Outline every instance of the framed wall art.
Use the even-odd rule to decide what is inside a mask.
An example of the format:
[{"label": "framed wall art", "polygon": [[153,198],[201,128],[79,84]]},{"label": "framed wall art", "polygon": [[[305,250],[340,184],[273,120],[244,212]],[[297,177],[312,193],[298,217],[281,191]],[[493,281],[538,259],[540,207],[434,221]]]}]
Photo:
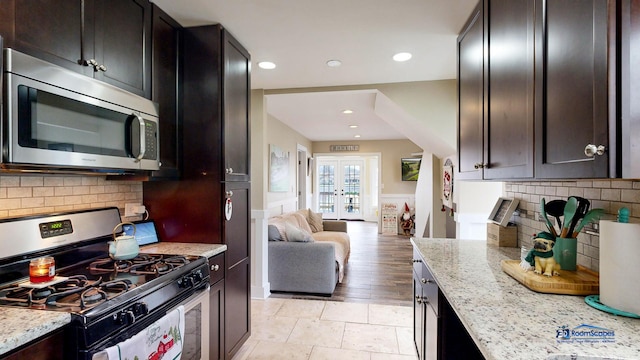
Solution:
[{"label": "framed wall art", "polygon": [[270,153],[269,170],[269,192],[285,192],[289,191],[290,158],[290,154],[276,145],[270,144],[269,155]]},{"label": "framed wall art", "polygon": [[417,181],[421,162],[421,158],[402,158],[401,163],[402,181]]}]

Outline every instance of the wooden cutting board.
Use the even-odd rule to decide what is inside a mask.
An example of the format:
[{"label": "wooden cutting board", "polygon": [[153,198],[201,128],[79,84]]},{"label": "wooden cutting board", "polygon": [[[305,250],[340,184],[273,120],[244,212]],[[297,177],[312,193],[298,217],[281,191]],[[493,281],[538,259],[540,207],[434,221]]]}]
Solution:
[{"label": "wooden cutting board", "polygon": [[537,292],[554,294],[575,295],[588,295],[599,294],[599,274],[581,266],[578,266],[576,271],[570,271],[560,270],[560,275],[551,277],[535,274],[532,270],[528,271],[524,271],[520,266],[520,260],[502,260],[501,265],[503,271],[528,288]]}]

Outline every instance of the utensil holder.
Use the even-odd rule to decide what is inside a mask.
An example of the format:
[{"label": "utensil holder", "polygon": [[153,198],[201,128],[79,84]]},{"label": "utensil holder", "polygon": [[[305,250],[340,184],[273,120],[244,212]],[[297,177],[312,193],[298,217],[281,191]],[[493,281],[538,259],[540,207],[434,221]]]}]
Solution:
[{"label": "utensil holder", "polygon": [[577,238],[564,238],[558,237],[553,248],[554,258],[557,263],[560,264],[561,270],[574,271],[576,270],[577,260]]}]

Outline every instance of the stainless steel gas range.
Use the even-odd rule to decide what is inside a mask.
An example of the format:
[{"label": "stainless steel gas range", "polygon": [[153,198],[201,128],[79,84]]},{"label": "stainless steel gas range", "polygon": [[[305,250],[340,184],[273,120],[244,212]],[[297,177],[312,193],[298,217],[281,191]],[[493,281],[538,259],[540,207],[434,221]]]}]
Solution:
[{"label": "stainless steel gas range", "polygon": [[[71,323],[65,331],[65,359],[91,359],[100,351],[123,342],[146,329],[179,305],[194,304],[187,311],[195,309],[198,326],[202,326],[208,311],[208,297],[209,271],[206,257],[153,254],[140,254],[132,260],[114,260],[109,258],[107,241],[111,240],[113,228],[121,221],[117,207],[102,209],[0,220],[0,305],[46,311],[63,311],[71,314]],[[31,260],[51,257],[55,260],[55,273],[51,281],[40,283],[30,281],[29,268]],[[205,358],[208,348],[198,339],[184,339],[199,345],[185,350],[182,356],[195,359]],[[208,329],[194,329],[203,338],[208,335]]]}]

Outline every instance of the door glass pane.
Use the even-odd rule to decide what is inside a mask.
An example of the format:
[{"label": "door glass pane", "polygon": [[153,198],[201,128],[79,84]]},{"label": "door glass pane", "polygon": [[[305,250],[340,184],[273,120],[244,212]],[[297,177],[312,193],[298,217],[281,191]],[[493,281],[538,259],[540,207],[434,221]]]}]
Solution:
[{"label": "door glass pane", "polygon": [[331,165],[319,165],[318,168],[319,190],[319,213],[331,213],[335,212],[335,166]]},{"label": "door glass pane", "polygon": [[361,165],[346,165],[343,167],[344,193],[344,198],[343,208],[346,213],[355,214],[360,214],[360,185]]}]

